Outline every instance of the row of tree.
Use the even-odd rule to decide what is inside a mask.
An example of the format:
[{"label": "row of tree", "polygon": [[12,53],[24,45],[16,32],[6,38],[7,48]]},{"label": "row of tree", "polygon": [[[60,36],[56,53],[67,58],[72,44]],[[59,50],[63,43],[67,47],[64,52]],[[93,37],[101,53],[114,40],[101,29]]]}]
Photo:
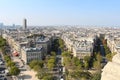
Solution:
[{"label": "row of tree", "polygon": [[103,39],[102,42],[104,46],[105,51],[107,60],[110,61],[112,60],[112,57],[117,53],[112,53],[107,45],[107,40],[105,39]]},{"label": "row of tree", "polygon": [[[101,65],[102,57],[100,53],[100,43],[98,40],[98,46],[94,48],[96,48],[96,49],[93,56],[85,56],[83,60],[78,59],[77,57],[73,57],[70,52],[66,51],[62,53],[63,59],[64,60],[63,65],[64,65],[66,69],[70,69],[65,71],[67,72],[65,73],[67,73],[69,77],[74,77],[75,80],[79,79],[77,78],[81,79],[84,78],[82,79],[89,80],[87,79],[94,80],[100,80],[101,74]],[[92,68],[94,68],[96,72],[91,74],[92,73],[87,72],[89,71],[87,70]],[[73,74],[71,76],[71,73],[75,73]],[[82,75],[84,76],[79,76]],[[97,76],[94,76],[95,75]]]},{"label": "row of tree", "polygon": [[63,61],[64,59],[63,64],[66,69],[66,78],[69,80],[71,78],[75,80],[79,80],[83,79],[87,80],[85,79],[91,79],[92,75],[91,77],[91,73],[90,73],[86,70],[88,69],[90,64],[89,64],[91,57],[87,56],[83,59],[85,60],[81,60],[76,57],[74,57],[69,53],[71,52],[66,51],[62,53]]},{"label": "row of tree", "polygon": [[16,67],[15,62],[12,61],[10,57],[11,56],[5,55],[4,54],[4,58],[7,66],[9,70],[9,74],[12,75],[16,76],[19,75],[20,71],[18,67]]},{"label": "row of tree", "polygon": [[60,46],[62,43],[61,39],[56,39],[52,42],[52,46],[50,55],[47,55],[45,59],[46,60],[35,60],[31,61],[29,65],[31,69],[32,69],[38,73],[36,75],[38,78],[39,79],[42,80],[40,79],[45,80],[53,80],[52,70],[53,70],[56,65],[56,52],[59,51],[57,50],[63,46]]},{"label": "row of tree", "polygon": [[4,38],[3,39],[1,35],[0,38],[0,48],[2,52],[2,53],[4,56],[5,61],[7,66],[9,69],[9,74],[12,75],[16,76],[19,75],[20,71],[18,67],[16,67],[14,62],[11,60],[10,56],[6,54],[6,50],[7,46],[6,48],[7,44],[7,42]]},{"label": "row of tree", "polygon": [[60,38],[56,39],[52,42],[52,50],[51,51],[57,52],[59,48],[60,49],[63,51],[64,49],[64,41]]},{"label": "row of tree", "polygon": [[[50,71],[46,68],[45,67],[44,65],[46,64],[44,64],[45,62],[41,60],[34,60],[29,63],[30,68],[37,72],[36,77],[37,75],[38,79],[42,80],[40,79],[45,80],[52,80],[53,78],[52,74],[48,72]],[[50,68],[48,69],[51,69],[52,68],[50,64],[49,66]],[[50,62],[52,62],[51,60]]]},{"label": "row of tree", "polygon": [[36,77],[37,75],[38,79],[48,80],[52,80],[53,78],[51,71],[52,71],[55,66],[56,58],[56,53],[55,52],[51,52],[51,56],[47,56],[45,60],[44,61],[42,60],[34,60],[29,63],[30,68],[37,72]]}]

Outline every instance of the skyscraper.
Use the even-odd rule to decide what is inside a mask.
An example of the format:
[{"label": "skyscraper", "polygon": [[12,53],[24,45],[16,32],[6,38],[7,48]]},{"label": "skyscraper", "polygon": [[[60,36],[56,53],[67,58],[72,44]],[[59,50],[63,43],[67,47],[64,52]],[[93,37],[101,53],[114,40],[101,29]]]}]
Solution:
[{"label": "skyscraper", "polygon": [[26,31],[27,28],[27,20],[25,18],[23,21],[23,26]]}]

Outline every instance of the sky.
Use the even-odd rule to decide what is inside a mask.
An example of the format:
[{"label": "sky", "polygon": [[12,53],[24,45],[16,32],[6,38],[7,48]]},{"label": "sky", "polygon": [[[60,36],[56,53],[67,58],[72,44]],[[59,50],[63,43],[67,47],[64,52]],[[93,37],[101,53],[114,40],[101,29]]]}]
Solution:
[{"label": "sky", "polygon": [[28,25],[65,25],[111,25],[109,26],[115,25],[120,26],[120,0],[0,0],[0,22],[2,22],[7,25],[9,25],[13,24],[22,25],[23,23],[23,19],[26,18],[28,23]]}]

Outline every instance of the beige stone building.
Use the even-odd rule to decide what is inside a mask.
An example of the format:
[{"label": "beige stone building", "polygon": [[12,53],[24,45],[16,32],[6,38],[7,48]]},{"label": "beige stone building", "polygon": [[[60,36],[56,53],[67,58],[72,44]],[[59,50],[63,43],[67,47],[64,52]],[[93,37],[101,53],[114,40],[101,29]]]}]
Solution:
[{"label": "beige stone building", "polygon": [[62,35],[62,39],[63,39],[68,50],[72,52],[70,53],[74,54],[72,55],[79,58],[80,59],[82,59],[86,56],[91,56],[93,52],[94,42],[95,39],[96,41],[96,36],[93,34],[89,35],[87,34],[81,35],[83,34],[78,34],[78,35],[74,33],[67,33],[66,31],[66,33]]},{"label": "beige stone building", "polygon": [[21,58],[25,63],[26,64],[33,60],[42,60],[44,52],[43,54],[43,48],[42,47],[36,48],[27,48],[23,47],[21,50],[22,56]]},{"label": "beige stone building", "polygon": [[6,30],[8,31],[3,34],[3,38],[5,38],[8,42],[12,50],[11,51],[12,53],[16,52],[18,53],[20,58],[23,59],[24,62],[27,63],[28,63],[32,60],[40,60],[47,55],[48,52],[50,52],[51,42],[50,38],[46,37],[43,35],[37,34],[37,36],[33,37],[35,36],[33,36],[29,38],[28,39],[29,32],[28,30],[27,35],[23,33],[26,33],[23,31],[16,30],[12,29],[14,30]]},{"label": "beige stone building", "polygon": [[86,56],[91,56],[91,55],[93,52],[93,44],[90,42],[84,41],[80,41],[73,44],[76,44],[73,46],[73,50],[72,54],[76,57],[79,57],[77,58],[82,59]]}]

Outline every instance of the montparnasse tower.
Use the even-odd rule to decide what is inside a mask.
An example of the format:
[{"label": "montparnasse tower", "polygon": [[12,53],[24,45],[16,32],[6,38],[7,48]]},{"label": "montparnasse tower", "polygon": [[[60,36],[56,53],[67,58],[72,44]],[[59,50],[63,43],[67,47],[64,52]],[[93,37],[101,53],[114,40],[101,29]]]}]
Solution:
[{"label": "montparnasse tower", "polygon": [[27,27],[27,19],[24,19],[23,22],[23,27],[26,31]]}]

